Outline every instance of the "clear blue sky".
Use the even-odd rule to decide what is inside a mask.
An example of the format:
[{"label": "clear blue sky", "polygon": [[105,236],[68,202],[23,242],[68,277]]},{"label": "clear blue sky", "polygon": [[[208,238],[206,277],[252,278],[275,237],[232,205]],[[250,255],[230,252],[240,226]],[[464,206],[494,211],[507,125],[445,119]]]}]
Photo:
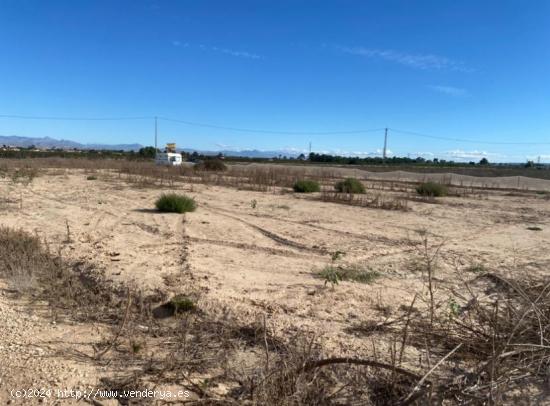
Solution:
[{"label": "clear blue sky", "polygon": [[[223,126],[273,130],[315,132],[372,129],[387,127],[437,136],[492,142],[550,143],[550,2],[546,0],[318,1],[205,1],[72,1],[0,0],[0,114],[83,117],[162,116]],[[287,148],[306,149],[310,140],[315,151],[374,152],[382,147],[383,132],[334,135],[271,134],[196,127],[164,121],[159,122],[160,142],[176,141],[179,146],[205,149],[234,148],[280,149]],[[37,121],[0,118],[0,135],[48,136],[86,142],[152,144],[153,121]],[[425,138],[390,131],[389,148],[396,155],[432,153],[442,157],[478,157],[486,153],[492,161],[520,161],[541,155],[544,162],[550,162],[550,145],[507,145],[472,143]]]}]

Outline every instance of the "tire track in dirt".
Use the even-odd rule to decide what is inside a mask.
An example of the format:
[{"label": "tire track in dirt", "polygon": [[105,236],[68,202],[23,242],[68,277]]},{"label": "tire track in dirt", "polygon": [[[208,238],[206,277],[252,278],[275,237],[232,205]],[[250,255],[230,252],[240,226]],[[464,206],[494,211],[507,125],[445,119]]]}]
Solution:
[{"label": "tire track in dirt", "polygon": [[[252,217],[257,217],[270,219],[281,222],[303,226],[317,230],[333,233],[339,236],[343,236],[350,237],[365,241],[382,243],[390,246],[403,245],[414,245],[414,242],[409,239],[402,238],[400,239],[394,239],[370,233],[360,234],[347,231],[339,230],[309,223],[306,219],[306,221],[291,220],[263,214],[257,214],[255,215],[246,215]],[[214,210],[226,213],[232,215],[237,213],[227,209],[215,208]]]},{"label": "tire track in dirt", "polygon": [[202,238],[192,237],[188,237],[189,241],[194,243],[203,244],[209,244],[234,248],[250,251],[253,251],[265,253],[272,255],[276,255],[295,258],[301,258],[305,259],[310,258],[310,256],[301,254],[291,251],[259,246],[251,244],[234,242],[218,240]]},{"label": "tire track in dirt", "polygon": [[279,244],[303,251],[311,252],[316,254],[325,255],[329,253],[327,250],[320,248],[316,248],[307,246],[303,244],[290,240],[270,231],[255,224],[249,222],[240,218],[223,212],[223,210],[215,209],[210,207],[206,208],[205,209],[214,213],[220,215],[230,218],[233,220],[240,222],[253,229],[257,231],[266,237]]},{"label": "tire track in dirt", "polygon": [[[277,221],[304,226],[317,230],[333,233],[339,236],[344,236],[353,238],[364,241],[380,243],[390,248],[395,248],[396,251],[381,254],[378,249],[370,252],[362,259],[368,261],[384,258],[388,259],[394,257],[416,253],[418,250],[418,245],[422,243],[409,238],[394,239],[370,233],[366,234],[360,234],[346,231],[338,230],[318,225],[313,224],[303,221],[291,220],[263,214],[250,215],[246,214],[247,216],[265,218]],[[209,207],[210,210],[224,213],[229,217],[236,219],[232,214],[240,214],[233,211],[221,208],[215,208]],[[465,239],[462,237],[459,241],[466,241],[478,239],[480,235],[474,232],[471,237]],[[429,233],[431,237],[442,239],[444,237],[433,233]],[[244,220],[240,220],[249,226],[250,224]],[[452,238],[446,242],[449,243],[454,240]]]}]

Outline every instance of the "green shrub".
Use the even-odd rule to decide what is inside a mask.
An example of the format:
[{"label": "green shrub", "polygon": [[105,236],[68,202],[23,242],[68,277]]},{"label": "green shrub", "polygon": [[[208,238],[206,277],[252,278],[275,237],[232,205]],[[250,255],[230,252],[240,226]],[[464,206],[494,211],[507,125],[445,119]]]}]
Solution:
[{"label": "green shrub", "polygon": [[330,266],[326,266],[319,274],[319,275],[324,281],[324,285],[326,286],[329,282],[332,286],[332,288],[333,288],[340,283],[341,277],[338,271],[338,268]]},{"label": "green shrub", "polygon": [[361,194],[365,193],[365,189],[362,183],[358,179],[352,178],[346,178],[345,180],[337,182],[335,185],[335,189],[337,192],[344,193]]},{"label": "green shrub", "polygon": [[294,192],[299,193],[306,193],[319,192],[320,190],[320,186],[318,182],[313,180],[297,180],[293,186],[293,188]]},{"label": "green shrub", "polygon": [[361,283],[369,284],[381,276],[380,272],[368,268],[364,268],[357,266],[333,266],[332,265],[325,267],[321,272],[320,270],[319,275],[325,282],[325,286],[328,282],[335,286],[341,281],[353,281]]},{"label": "green shrub", "polygon": [[176,295],[170,300],[169,304],[174,309],[174,313],[187,312],[192,311],[196,309],[196,305],[194,303],[192,299],[187,296],[183,295]]},{"label": "green shrub", "polygon": [[164,194],[157,200],[155,204],[157,209],[162,212],[171,212],[180,213],[191,212],[196,209],[196,203],[194,199],[183,195],[173,194]]},{"label": "green shrub", "polygon": [[86,179],[90,181],[97,180],[97,176],[93,175],[88,175]]},{"label": "green shrub", "polygon": [[447,188],[445,185],[433,182],[427,182],[419,185],[416,189],[416,191],[419,195],[433,197],[439,197],[447,195]]},{"label": "green shrub", "polygon": [[195,165],[195,170],[202,171],[223,171],[227,170],[227,167],[224,162],[218,159],[207,159],[202,162]]}]

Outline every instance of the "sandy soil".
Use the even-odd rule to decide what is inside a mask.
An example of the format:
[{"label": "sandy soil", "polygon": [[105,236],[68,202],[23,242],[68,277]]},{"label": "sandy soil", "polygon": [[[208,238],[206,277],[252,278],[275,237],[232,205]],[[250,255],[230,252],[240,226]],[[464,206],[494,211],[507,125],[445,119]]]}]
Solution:
[{"label": "sandy soil", "polygon": [[[490,193],[487,198],[443,198],[440,204],[412,202],[408,212],[364,208],[317,201],[314,197],[283,193],[263,193],[200,185],[178,184],[172,189],[196,197],[198,211],[184,215],[158,213],[153,210],[155,198],[168,189],[138,188],[115,177],[87,180],[84,173],[64,174],[42,175],[27,186],[2,183],[0,187],[11,199],[0,208],[0,224],[24,229],[38,234],[70,259],[93,263],[115,281],[134,284],[142,288],[177,292],[185,272],[192,274],[192,281],[208,291],[207,296],[230,306],[243,318],[252,319],[266,314],[270,328],[281,334],[289,334],[300,329],[315,332],[332,352],[343,354],[370,353],[371,339],[357,335],[354,329],[362,322],[383,320],[382,308],[394,309],[409,302],[415,293],[423,288],[422,275],[414,269],[419,252],[419,229],[429,229],[429,242],[434,245],[442,244],[438,274],[441,289],[460,289],[464,268],[473,264],[482,264],[489,269],[528,272],[544,272],[550,263],[550,202],[545,195],[529,194],[515,196],[502,193]],[[52,340],[62,342],[65,349],[69,348],[71,326],[51,326],[44,314],[30,315],[23,339],[11,333],[0,334],[0,373],[1,401],[8,399],[4,390],[13,385],[33,386],[35,376],[22,375],[15,381],[8,376],[15,370],[27,368],[23,354],[6,363],[10,343],[19,342],[20,348],[45,348]],[[381,273],[382,277],[369,284],[343,282],[333,290],[314,274],[331,262],[331,252],[345,252],[340,262],[364,266]],[[94,385],[94,378],[69,379],[74,363],[40,357],[38,361],[56,372],[46,373],[45,385]],[[25,311],[0,295],[0,323],[16,320]],[[527,229],[534,226],[541,227],[541,232]],[[94,340],[90,332],[86,340]],[[64,364],[65,373],[58,364]]]}]

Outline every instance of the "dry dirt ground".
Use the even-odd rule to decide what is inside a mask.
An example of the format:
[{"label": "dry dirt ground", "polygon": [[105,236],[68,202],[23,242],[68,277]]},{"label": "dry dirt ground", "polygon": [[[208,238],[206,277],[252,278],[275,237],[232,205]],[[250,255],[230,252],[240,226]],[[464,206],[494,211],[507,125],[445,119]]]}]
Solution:
[{"label": "dry dirt ground", "polygon": [[[330,353],[345,355],[370,354],[373,339],[358,334],[360,323],[383,320],[388,311],[409,304],[414,294],[423,290],[424,282],[415,265],[420,253],[418,230],[427,229],[430,246],[441,246],[437,275],[438,289],[460,291],[469,266],[482,264],[488,269],[502,269],[512,272],[544,272],[550,263],[550,202],[544,194],[489,193],[486,197],[446,197],[438,203],[411,202],[407,212],[356,207],[318,201],[314,196],[275,192],[264,193],[197,184],[178,184],[169,190],[193,195],[199,205],[197,211],[183,215],[158,213],[153,209],[155,199],[168,188],[139,188],[114,176],[88,180],[83,172],[57,172],[38,176],[30,185],[12,185],[5,179],[0,186],[4,200],[0,209],[0,224],[36,233],[67,258],[94,264],[114,280],[148,289],[177,291],[182,279],[207,289],[207,296],[226,304],[246,320],[266,316],[269,328],[278,334],[289,334],[299,329],[316,332]],[[72,356],[63,357],[60,353],[73,354],[100,339],[100,333],[89,326],[57,325],[51,322],[45,309],[29,309],[25,302],[8,295],[1,285],[0,293],[0,403],[33,404],[34,400],[12,399],[8,390],[28,388],[93,388],[102,372]],[[344,254],[337,262],[371,269],[382,276],[370,283],[342,282],[333,289],[315,274],[331,262],[331,254],[339,250]],[[192,280],[179,278],[185,271],[192,275]],[[60,404],[71,404],[75,400],[65,399]]]}]

